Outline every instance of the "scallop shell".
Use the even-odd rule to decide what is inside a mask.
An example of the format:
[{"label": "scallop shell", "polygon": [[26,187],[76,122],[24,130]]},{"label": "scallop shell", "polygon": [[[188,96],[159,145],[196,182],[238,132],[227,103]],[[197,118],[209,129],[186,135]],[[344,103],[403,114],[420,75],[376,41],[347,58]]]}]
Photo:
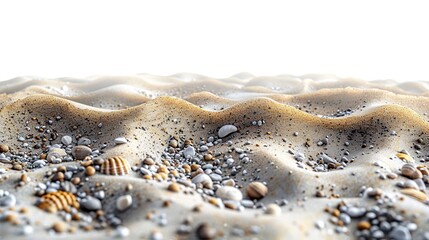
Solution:
[{"label": "scallop shell", "polygon": [[101,173],[108,175],[124,175],[129,174],[130,170],[130,166],[127,160],[119,156],[115,157],[109,158],[101,165]]},{"label": "scallop shell", "polygon": [[404,189],[400,191],[402,193],[409,196],[414,198],[420,201],[425,203],[426,202],[429,200],[428,196],[424,193],[418,190],[414,189]]},{"label": "scallop shell", "polygon": [[73,207],[77,209],[79,208],[79,204],[76,199],[75,195],[69,192],[61,191],[56,191],[58,192],[53,192],[46,194],[41,197],[41,201],[38,205],[38,207],[44,210],[49,212],[54,213],[60,210],[70,211],[70,207]]},{"label": "scallop shell", "polygon": [[407,177],[411,179],[418,179],[422,178],[422,173],[415,167],[411,164],[406,164],[402,166],[401,171],[402,175]]}]

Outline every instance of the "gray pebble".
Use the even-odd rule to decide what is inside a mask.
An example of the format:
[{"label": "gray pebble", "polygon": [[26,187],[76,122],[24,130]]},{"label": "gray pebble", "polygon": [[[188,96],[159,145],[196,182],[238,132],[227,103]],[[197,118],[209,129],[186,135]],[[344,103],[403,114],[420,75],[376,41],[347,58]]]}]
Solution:
[{"label": "gray pebble", "polygon": [[222,176],[218,174],[214,173],[210,174],[211,179],[214,181],[218,181],[218,182],[222,181]]},{"label": "gray pebble", "polygon": [[67,135],[66,135],[62,137],[61,139],[62,145],[63,143],[66,147],[67,146],[72,144],[72,137]]},{"label": "gray pebble", "polygon": [[14,195],[10,194],[2,197],[0,197],[0,207],[14,207],[16,204],[16,199]]},{"label": "gray pebble", "polygon": [[366,210],[365,208],[351,207],[347,209],[347,214],[352,218],[357,218],[361,217],[365,214]]},{"label": "gray pebble", "polygon": [[86,157],[90,155],[92,151],[89,147],[81,145],[80,145],[73,147],[73,149],[71,151],[72,155],[74,156],[76,160],[82,160]]},{"label": "gray pebble", "polygon": [[402,226],[397,226],[389,233],[388,237],[392,240],[412,240],[410,232],[406,227]]},{"label": "gray pebble", "polygon": [[218,136],[221,138],[225,137],[232,133],[236,132],[239,129],[233,125],[225,125],[221,127],[218,132]]},{"label": "gray pebble", "polygon": [[115,138],[114,141],[116,145],[124,144],[127,143],[127,139],[123,137],[117,137],[119,138]]},{"label": "gray pebble", "polygon": [[80,139],[79,137],[78,144],[78,145],[82,145],[89,146],[91,144],[91,140],[85,137],[81,137]]},{"label": "gray pebble", "polygon": [[339,217],[340,220],[346,225],[350,224],[351,220],[350,216],[344,213],[341,213]]},{"label": "gray pebble", "polygon": [[185,158],[190,158],[194,156],[195,156],[195,148],[191,146],[187,147],[187,148],[183,150],[183,154]]},{"label": "gray pebble", "polygon": [[87,196],[87,197],[81,200],[80,203],[83,208],[90,211],[93,211],[101,209],[102,206],[100,200],[96,198],[91,196]]}]

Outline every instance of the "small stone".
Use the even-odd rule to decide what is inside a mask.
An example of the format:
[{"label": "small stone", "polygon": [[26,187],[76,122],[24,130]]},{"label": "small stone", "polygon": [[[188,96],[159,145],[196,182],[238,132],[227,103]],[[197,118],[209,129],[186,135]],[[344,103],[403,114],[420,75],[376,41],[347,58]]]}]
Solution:
[{"label": "small stone", "polygon": [[347,209],[347,214],[352,218],[357,218],[361,217],[365,214],[366,210],[365,208],[351,207]]},{"label": "small stone", "polygon": [[170,139],[169,146],[170,146],[174,148],[177,148],[178,147],[178,143],[177,140],[173,139],[171,141]]},{"label": "small stone", "polygon": [[197,184],[201,183],[203,187],[210,189],[213,188],[213,184],[212,179],[208,175],[204,173],[200,173],[192,179],[192,183]]},{"label": "small stone", "polygon": [[179,192],[180,190],[180,185],[177,183],[172,183],[168,186],[168,190],[172,192]]},{"label": "small stone", "polygon": [[114,141],[116,145],[124,144],[127,143],[127,139],[123,137],[117,137],[119,138],[115,138]]},{"label": "small stone", "polygon": [[60,148],[53,148],[51,149],[50,149],[47,155],[46,159],[48,162],[52,162],[56,159],[60,159],[65,156],[67,155],[67,154],[64,149]]},{"label": "small stone", "polygon": [[52,226],[52,228],[55,232],[60,233],[62,233],[66,231],[67,227],[67,225],[63,222],[55,222]]},{"label": "small stone", "polygon": [[17,163],[13,164],[12,170],[13,169],[14,170],[21,171],[23,168],[21,164]]},{"label": "small stone", "polygon": [[83,208],[90,211],[94,211],[98,210],[102,208],[101,202],[100,200],[96,198],[91,196],[87,196],[86,198],[82,199],[80,203]]},{"label": "small stone", "polygon": [[268,189],[263,183],[259,182],[253,182],[249,184],[246,190],[248,197],[253,200],[253,199],[257,199],[258,200],[266,196],[268,192]]},{"label": "small stone", "polygon": [[0,197],[0,207],[14,207],[16,204],[16,199],[14,195],[10,194],[5,196]]},{"label": "small stone", "polygon": [[386,176],[390,179],[395,179],[399,176],[397,174],[390,172],[391,173],[387,173]]},{"label": "small stone", "polygon": [[64,181],[64,173],[60,172],[57,172],[52,179],[54,181]]},{"label": "small stone", "polygon": [[371,224],[367,221],[360,221],[357,226],[358,230],[367,230],[371,228]]},{"label": "small stone", "polygon": [[163,236],[161,232],[157,231],[153,231],[150,233],[149,240],[163,240]]},{"label": "small stone", "polygon": [[155,164],[155,161],[151,158],[146,158],[143,160],[143,164],[148,165],[150,166]]},{"label": "small stone", "polygon": [[129,208],[132,204],[133,200],[131,195],[127,194],[127,195],[122,196],[117,199],[116,204],[116,209],[120,211],[123,211]]},{"label": "small stone", "polygon": [[205,154],[204,157],[205,162],[206,161],[210,161],[214,159],[213,158],[212,154]]},{"label": "small stone", "polygon": [[63,143],[66,147],[67,146],[72,144],[72,137],[67,135],[66,135],[62,137],[61,139],[62,145]]},{"label": "small stone", "polygon": [[22,226],[20,233],[23,235],[27,235],[25,236],[32,234],[34,232],[34,228],[30,225],[26,225]]},{"label": "small stone", "polygon": [[218,136],[221,138],[225,137],[232,133],[236,132],[239,129],[233,125],[225,125],[221,127],[218,132]]},{"label": "small stone", "polygon": [[317,227],[320,231],[321,230],[325,228],[325,222],[321,220],[320,220],[315,223],[316,229]]},{"label": "small stone", "polygon": [[215,238],[217,233],[216,229],[210,226],[206,223],[201,223],[203,224],[199,225],[196,231],[197,237],[202,240],[208,240],[213,239]]},{"label": "small stone", "polygon": [[87,146],[91,145],[92,141],[91,143],[91,140],[85,137],[81,137],[80,139],[79,137],[78,144],[79,145],[83,145]]},{"label": "small stone", "polygon": [[388,238],[392,240],[409,240],[413,239],[411,237],[410,231],[405,227],[400,225],[396,227],[389,233]]},{"label": "small stone", "polygon": [[216,190],[216,196],[222,199],[223,200],[231,200],[236,201],[238,202],[242,200],[243,196],[240,190],[234,187],[228,186],[223,186]]},{"label": "small stone", "polygon": [[5,153],[9,151],[9,147],[8,146],[4,144],[0,144],[0,153]]},{"label": "small stone", "polygon": [[221,183],[225,186],[231,186],[231,187],[235,186],[235,181],[233,179],[229,179],[224,181]]},{"label": "small stone", "polygon": [[120,238],[125,238],[129,236],[130,235],[130,231],[127,227],[123,226],[118,226],[115,230],[115,237]]},{"label": "small stone", "polygon": [[270,204],[266,206],[265,214],[276,215],[280,215],[281,213],[282,212],[280,207],[276,204]]},{"label": "small stone", "polygon": [[82,160],[86,157],[90,155],[92,152],[92,151],[89,147],[81,145],[80,145],[73,147],[73,148],[71,152],[73,156],[74,156],[76,160]]},{"label": "small stone", "polygon": [[192,146],[191,146],[187,147],[187,148],[183,150],[183,154],[185,158],[190,158],[194,156],[196,152],[195,153],[195,148]]},{"label": "small stone", "polygon": [[92,166],[87,166],[85,170],[85,174],[88,176],[93,176],[96,172],[95,168]]}]

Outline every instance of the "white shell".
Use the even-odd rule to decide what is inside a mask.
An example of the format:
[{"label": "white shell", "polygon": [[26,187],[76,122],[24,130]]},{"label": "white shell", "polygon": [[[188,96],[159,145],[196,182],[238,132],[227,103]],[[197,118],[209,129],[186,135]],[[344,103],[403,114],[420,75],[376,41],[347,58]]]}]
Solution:
[{"label": "white shell", "polygon": [[218,136],[221,138],[225,137],[230,134],[235,132],[239,129],[233,125],[225,125],[221,127],[218,132]]},{"label": "white shell", "polygon": [[202,173],[196,176],[192,179],[192,183],[196,184],[200,183],[206,188],[212,189],[211,188],[213,187],[213,183],[212,180],[209,175],[205,174],[206,173]]},{"label": "white shell", "polygon": [[234,187],[228,186],[225,186],[218,188],[215,195],[223,200],[228,200],[241,201],[243,197],[241,191]]}]

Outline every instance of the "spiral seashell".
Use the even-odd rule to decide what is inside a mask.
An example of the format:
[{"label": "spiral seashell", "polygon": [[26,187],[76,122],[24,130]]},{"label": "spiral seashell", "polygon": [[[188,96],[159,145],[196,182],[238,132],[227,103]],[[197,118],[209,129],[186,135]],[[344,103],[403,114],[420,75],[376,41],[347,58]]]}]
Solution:
[{"label": "spiral seashell", "polygon": [[402,175],[407,177],[411,179],[418,179],[422,178],[422,173],[415,167],[411,164],[406,164],[402,166],[401,171]]},{"label": "spiral seashell", "polygon": [[424,193],[418,190],[414,189],[407,188],[409,189],[405,189],[401,190],[401,194],[402,193],[409,196],[414,198],[424,203],[428,201],[429,200],[428,196]]},{"label": "spiral seashell", "polygon": [[49,212],[54,213],[61,210],[68,211],[66,212],[70,211],[70,207],[73,207],[77,209],[79,208],[79,204],[76,199],[75,195],[69,192],[61,191],[56,191],[58,192],[53,192],[46,194],[41,197],[41,201],[38,205],[38,207],[44,210]]},{"label": "spiral seashell", "polygon": [[109,158],[101,165],[101,170],[100,168],[101,173],[108,175],[124,175],[129,174],[130,170],[130,166],[127,160],[119,156],[115,157]]}]

